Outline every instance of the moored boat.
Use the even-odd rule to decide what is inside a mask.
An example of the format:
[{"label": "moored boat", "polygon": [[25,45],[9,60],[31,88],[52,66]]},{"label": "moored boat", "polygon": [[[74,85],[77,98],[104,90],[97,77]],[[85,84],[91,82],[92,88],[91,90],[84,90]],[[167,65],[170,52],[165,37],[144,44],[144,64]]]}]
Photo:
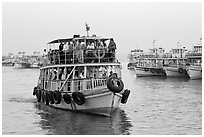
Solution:
[{"label": "moored boat", "polygon": [[29,60],[30,66],[30,68],[38,68],[42,67],[43,63],[42,60],[42,56],[41,56],[39,51],[35,51],[34,53],[33,51],[33,55],[31,55]]},{"label": "moored boat", "polygon": [[164,61],[164,68],[163,68],[165,72],[167,77],[188,77],[186,69],[187,58],[186,57],[186,51],[188,51],[184,48],[186,47],[181,47],[181,45],[179,45],[179,41],[177,47],[178,48],[175,48],[170,51],[171,57],[172,58],[165,58]]},{"label": "moored boat", "polygon": [[[99,37],[95,35],[91,36],[85,36],[81,37],[75,34],[73,38],[60,39],[54,40],[48,43],[50,46],[59,45],[59,49],[50,49],[44,58],[44,66],[40,68],[40,74],[39,79],[37,85],[34,89],[33,94],[37,97],[37,101],[53,107],[63,109],[90,113],[108,116],[111,116],[111,113],[118,108],[120,103],[126,104],[127,100],[131,90],[124,89],[124,84],[122,80],[121,71],[121,66],[120,62],[116,61],[115,54],[115,48],[112,48],[115,44],[112,38],[105,38]],[[106,46],[109,40],[109,47]],[[88,35],[88,29],[87,32]]]},{"label": "moored boat", "polygon": [[164,72],[162,64],[163,60],[162,58],[145,58],[143,59],[139,59],[138,61],[138,65],[136,66],[135,67],[136,76],[138,77],[149,76],[165,76],[165,72]]},{"label": "moored boat", "polygon": [[29,57],[27,56],[25,56],[25,52],[24,51],[20,51],[19,50],[18,55],[15,60],[14,63],[13,67],[14,66],[13,68],[18,69],[26,68],[30,68]]},{"label": "moored boat", "polygon": [[138,63],[137,64],[135,67],[136,76],[138,77],[149,76],[165,76],[165,73],[163,69],[163,61],[164,49],[162,48],[152,48],[154,49],[149,49],[151,50],[147,53],[145,53],[141,54],[137,60]]},{"label": "moored boat", "polygon": [[129,62],[127,65],[128,70],[129,69],[133,69],[133,71],[138,62],[138,58],[139,58],[142,53],[143,55],[143,50],[141,49],[134,49],[133,51],[132,49],[129,55],[128,54]]},{"label": "moored boat", "polygon": [[164,66],[163,68],[165,72],[167,77],[188,77],[186,69],[186,63],[187,59],[185,58],[168,58],[164,60],[165,64],[164,62]]},{"label": "moored boat", "polygon": [[187,69],[188,77],[189,75],[190,79],[202,79],[202,47],[201,43],[202,45],[202,41],[200,44],[193,46],[193,48],[192,52],[187,55],[188,62]]}]

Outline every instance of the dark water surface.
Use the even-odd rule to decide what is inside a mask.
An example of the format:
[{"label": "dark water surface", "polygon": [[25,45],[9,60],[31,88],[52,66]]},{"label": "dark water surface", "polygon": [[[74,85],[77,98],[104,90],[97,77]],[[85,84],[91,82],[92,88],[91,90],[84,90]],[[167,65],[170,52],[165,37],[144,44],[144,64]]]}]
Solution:
[{"label": "dark water surface", "polygon": [[85,135],[119,135],[123,134],[125,135],[129,134],[134,135],[143,134],[147,135],[151,134],[153,135],[164,134],[162,135],[171,134],[187,134],[191,135],[198,134],[202,134],[202,80],[190,80],[183,78],[168,78],[168,79],[160,77],[150,78],[137,78],[134,71],[126,70],[127,62],[123,62],[122,74],[125,87],[131,90],[131,93],[128,101],[126,105],[121,104],[119,109],[113,114],[111,118],[85,114],[61,110],[50,107],[37,103],[36,98],[32,94],[33,87],[36,86],[39,73],[39,69],[14,69],[11,67],[2,67],[2,134],[14,134],[18,135],[25,134],[34,135],[38,134],[42,135],[47,134],[61,135],[62,134]]}]

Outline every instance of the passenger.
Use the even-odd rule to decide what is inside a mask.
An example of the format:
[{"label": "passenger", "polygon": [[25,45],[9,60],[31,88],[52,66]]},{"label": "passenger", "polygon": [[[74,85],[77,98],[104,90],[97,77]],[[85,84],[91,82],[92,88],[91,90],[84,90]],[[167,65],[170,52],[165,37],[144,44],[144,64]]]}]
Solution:
[{"label": "passenger", "polygon": [[63,49],[64,44],[62,43],[60,43],[59,47],[59,51],[62,51]]},{"label": "passenger", "polygon": [[94,49],[94,45],[91,43],[89,43],[87,47],[87,49]]},{"label": "passenger", "polygon": [[67,51],[69,48],[69,42],[65,43],[64,46],[63,51]]},{"label": "passenger", "polygon": [[102,78],[107,78],[107,72],[106,71],[102,74]]},{"label": "passenger", "polygon": [[102,43],[104,48],[107,48],[107,46],[104,40]]},{"label": "passenger", "polygon": [[55,69],[53,72],[53,73],[52,77],[53,76],[52,80],[56,80],[57,78],[57,73]]},{"label": "passenger", "polygon": [[116,47],[116,45],[112,37],[110,40],[110,42],[108,46],[109,52],[111,52],[115,53]]},{"label": "passenger", "polygon": [[110,73],[109,77],[113,76],[113,72],[111,70]]},{"label": "passenger", "polygon": [[113,73],[111,70],[110,73],[109,77],[118,77],[117,74],[118,73]]},{"label": "passenger", "polygon": [[80,76],[81,80],[82,79],[86,78],[83,71],[82,73],[81,71]]}]

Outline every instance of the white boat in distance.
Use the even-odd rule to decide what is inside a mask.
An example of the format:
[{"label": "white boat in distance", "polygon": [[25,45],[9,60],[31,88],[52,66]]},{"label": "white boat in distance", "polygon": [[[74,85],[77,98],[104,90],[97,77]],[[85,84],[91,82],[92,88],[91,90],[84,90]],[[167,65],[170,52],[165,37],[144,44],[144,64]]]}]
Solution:
[{"label": "white boat in distance", "polygon": [[162,64],[163,60],[162,58],[146,58],[142,59],[138,59],[138,63],[136,67],[135,65],[135,72],[137,77],[153,76],[166,76],[165,72],[164,72]]},{"label": "white boat in distance", "polygon": [[202,43],[201,41],[201,44],[200,44],[193,46],[193,50],[192,53],[188,54],[187,59],[188,59],[187,72],[191,80],[192,79],[202,79],[202,45],[201,45]]},{"label": "white boat in distance", "polygon": [[[130,90],[124,89],[124,85],[122,80],[121,71],[121,66],[120,62],[116,61],[115,54],[114,42],[112,38],[107,38],[97,37],[96,35],[90,36],[85,36],[81,37],[75,34],[73,38],[61,39],[53,40],[47,44],[54,46],[59,45],[59,49],[49,49],[46,56],[44,58],[44,66],[40,68],[40,74],[38,82],[36,87],[34,88],[33,93],[37,98],[38,102],[57,108],[76,111],[85,112],[102,115],[110,116],[113,111],[117,109],[120,103],[126,103],[130,93]],[[109,47],[106,46],[108,41],[109,41]]]},{"label": "white boat in distance", "polygon": [[26,68],[30,68],[29,57],[25,55],[25,52],[24,51],[20,51],[19,50],[18,55],[15,59],[14,63],[14,67],[12,68],[19,69]]},{"label": "white boat in distance", "polygon": [[187,59],[185,58],[167,58],[163,60],[165,61],[164,66],[163,68],[165,72],[167,77],[188,77],[186,69],[186,65]]}]

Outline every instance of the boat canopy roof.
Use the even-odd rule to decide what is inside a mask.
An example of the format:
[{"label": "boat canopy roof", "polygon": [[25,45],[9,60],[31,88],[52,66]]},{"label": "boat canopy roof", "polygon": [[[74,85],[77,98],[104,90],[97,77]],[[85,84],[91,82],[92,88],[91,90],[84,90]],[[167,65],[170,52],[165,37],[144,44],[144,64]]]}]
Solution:
[{"label": "boat canopy roof", "polygon": [[54,40],[50,42],[46,43],[49,44],[61,43],[68,42],[75,40],[83,41],[84,40],[99,40],[104,41],[112,39],[110,38],[104,38],[97,36],[84,36],[80,37],[75,37],[71,38],[61,39]]}]

